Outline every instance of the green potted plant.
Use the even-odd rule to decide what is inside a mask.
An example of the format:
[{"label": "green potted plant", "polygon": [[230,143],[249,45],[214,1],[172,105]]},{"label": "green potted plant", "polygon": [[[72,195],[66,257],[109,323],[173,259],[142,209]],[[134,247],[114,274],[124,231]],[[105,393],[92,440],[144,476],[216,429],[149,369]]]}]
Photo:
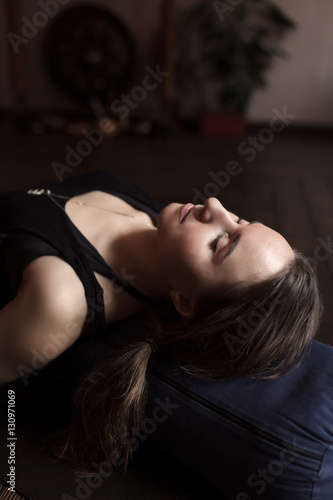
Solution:
[{"label": "green potted plant", "polygon": [[174,69],[178,101],[183,108],[187,98],[196,104],[196,114],[201,117],[201,129],[204,134],[221,133],[233,134],[242,133],[245,127],[245,114],[254,90],[258,87],[266,84],[265,74],[276,57],[285,57],[286,53],[279,46],[280,41],[287,31],[295,27],[295,23],[272,2],[268,0],[234,0],[216,1],[202,0],[189,8],[182,10],[178,17],[174,55]]}]

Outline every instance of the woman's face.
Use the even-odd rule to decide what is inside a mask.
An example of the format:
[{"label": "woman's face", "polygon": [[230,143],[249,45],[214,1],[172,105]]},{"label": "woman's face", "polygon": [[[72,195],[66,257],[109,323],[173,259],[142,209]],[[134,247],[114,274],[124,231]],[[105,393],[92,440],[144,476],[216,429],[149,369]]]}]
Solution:
[{"label": "woman's face", "polygon": [[210,293],[220,285],[225,283],[244,282],[257,282],[269,277],[283,269],[289,261],[294,258],[293,250],[284,238],[277,232],[258,222],[249,222],[226,210],[217,198],[208,198],[204,205],[181,204],[173,203],[165,207],[160,214],[157,227],[157,251],[159,268],[167,285],[188,296],[198,298],[206,293]]}]

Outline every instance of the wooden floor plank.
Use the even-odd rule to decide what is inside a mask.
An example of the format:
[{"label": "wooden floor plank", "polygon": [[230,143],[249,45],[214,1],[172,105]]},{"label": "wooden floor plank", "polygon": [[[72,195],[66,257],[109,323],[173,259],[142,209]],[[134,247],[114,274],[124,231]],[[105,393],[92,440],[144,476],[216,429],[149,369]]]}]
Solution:
[{"label": "wooden floor plank", "polygon": [[[318,246],[316,226],[313,221],[309,216],[309,207],[303,194],[302,183],[296,179],[294,180],[285,178],[279,180],[275,183],[278,202],[278,210],[281,232],[292,245],[312,259],[317,270],[320,289],[323,296],[324,308],[322,323],[318,337],[322,341],[329,343],[331,342],[331,333],[333,330],[333,317],[330,306],[333,301],[333,284],[324,262],[318,262],[315,258],[316,253],[315,250]],[[320,218],[320,213],[315,216]]]},{"label": "wooden floor plank", "polygon": [[0,479],[0,500],[28,500],[27,498],[16,491],[10,491],[9,488],[8,484]]},{"label": "wooden floor plank", "polygon": [[308,207],[308,216],[315,228],[316,234],[316,246],[314,249],[314,256],[317,257],[318,265],[317,271],[324,304],[324,312],[321,330],[323,337],[327,343],[333,344],[333,315],[332,311],[333,297],[333,250],[332,246],[333,240],[333,185],[332,178],[326,175],[302,180],[305,202]]},{"label": "wooden floor plank", "polygon": [[277,222],[275,214],[274,204],[275,194],[274,185],[266,179],[258,179],[254,185],[249,189],[243,192],[243,205],[244,207],[243,212],[246,219],[250,221],[257,220],[272,228],[277,228]]},{"label": "wooden floor plank", "polygon": [[317,244],[319,243],[326,254],[325,264],[327,265],[327,269],[331,276],[333,282],[333,246],[328,243],[333,242],[333,193],[331,185],[327,181],[327,177],[318,176],[310,179],[304,179],[302,183],[305,201],[308,207],[308,216],[316,230],[317,234],[316,238]]},{"label": "wooden floor plank", "polygon": [[309,254],[313,251],[313,247],[315,240],[315,234],[307,213],[300,191],[299,181],[291,179],[285,178],[276,181],[275,184],[277,204],[277,215],[279,223],[279,228],[284,237],[288,240],[291,245],[300,250]]}]

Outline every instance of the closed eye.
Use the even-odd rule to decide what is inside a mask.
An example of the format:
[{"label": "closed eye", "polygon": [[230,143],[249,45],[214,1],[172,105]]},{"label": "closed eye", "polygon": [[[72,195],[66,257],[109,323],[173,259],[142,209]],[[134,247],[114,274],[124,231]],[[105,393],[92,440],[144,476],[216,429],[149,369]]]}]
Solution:
[{"label": "closed eye", "polygon": [[218,242],[223,235],[222,233],[219,233],[215,239],[212,245],[212,246],[214,253],[217,249]]},{"label": "closed eye", "polygon": [[[232,243],[230,248],[224,258],[228,257],[233,251],[236,247],[240,239],[240,235],[238,235],[234,240]],[[214,252],[218,251],[217,250],[219,240],[223,237],[223,233],[219,233],[213,242],[212,247]],[[257,220],[255,220],[250,222],[249,221],[248,225],[257,224],[261,224],[263,223]],[[240,218],[239,220],[245,220],[241,218]]]}]

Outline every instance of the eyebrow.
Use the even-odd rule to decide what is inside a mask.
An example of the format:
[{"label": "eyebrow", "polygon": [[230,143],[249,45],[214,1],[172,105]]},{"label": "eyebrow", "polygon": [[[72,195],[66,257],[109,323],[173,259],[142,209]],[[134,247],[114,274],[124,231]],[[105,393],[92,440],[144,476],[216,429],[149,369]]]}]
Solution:
[{"label": "eyebrow", "polygon": [[[223,261],[232,254],[235,249],[237,246],[241,238],[241,234],[239,234],[234,240],[231,245],[227,253],[223,256],[222,261]],[[256,220],[251,222],[250,221],[249,225],[258,224],[263,224],[259,221]]]}]

